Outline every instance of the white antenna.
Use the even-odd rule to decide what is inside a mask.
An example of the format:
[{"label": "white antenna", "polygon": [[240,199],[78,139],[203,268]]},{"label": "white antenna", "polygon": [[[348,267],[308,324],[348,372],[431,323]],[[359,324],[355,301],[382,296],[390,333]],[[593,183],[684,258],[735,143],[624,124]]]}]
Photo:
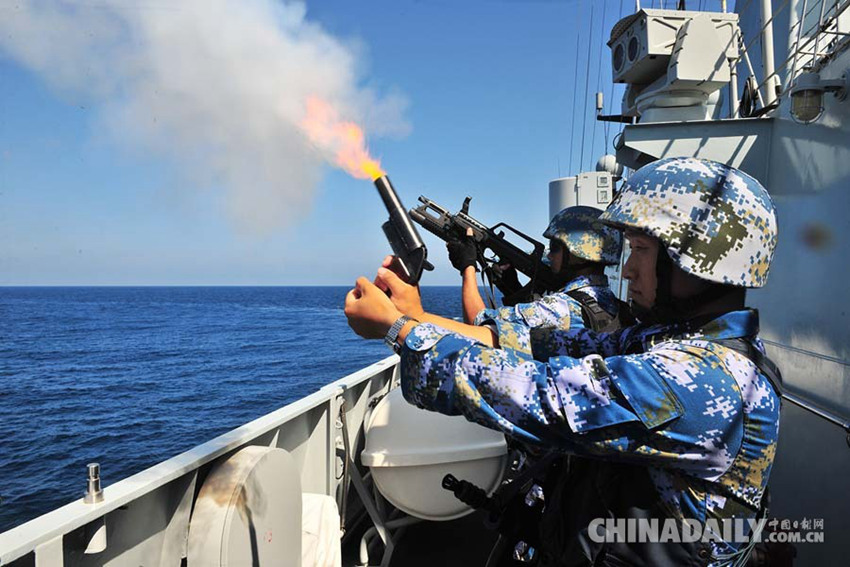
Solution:
[{"label": "white antenna", "polygon": [[776,99],[774,50],[773,31],[773,14],[771,0],[761,0],[761,15],[763,24],[761,44],[762,44],[762,62],[764,73],[765,97],[765,105],[771,105]]}]

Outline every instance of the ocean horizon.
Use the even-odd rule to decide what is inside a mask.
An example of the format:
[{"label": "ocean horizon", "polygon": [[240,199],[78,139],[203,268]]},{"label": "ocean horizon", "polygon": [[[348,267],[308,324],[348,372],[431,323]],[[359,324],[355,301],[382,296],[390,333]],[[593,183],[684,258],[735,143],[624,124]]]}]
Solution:
[{"label": "ocean horizon", "polygon": [[[292,402],[391,354],[382,341],[364,341],[349,330],[342,306],[348,286],[39,286],[0,286],[0,428],[0,533],[83,496],[87,462],[100,462],[105,487]],[[460,286],[422,286],[423,302],[430,311],[452,317],[461,315]]]}]

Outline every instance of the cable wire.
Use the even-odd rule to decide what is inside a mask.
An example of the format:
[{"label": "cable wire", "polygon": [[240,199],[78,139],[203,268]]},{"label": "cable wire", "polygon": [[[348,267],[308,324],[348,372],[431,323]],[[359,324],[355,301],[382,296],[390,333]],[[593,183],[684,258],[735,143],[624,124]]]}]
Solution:
[{"label": "cable wire", "polygon": [[[624,124],[621,120],[618,125],[618,136],[620,136],[624,127]],[[623,18],[622,5],[621,3],[621,7],[620,18],[621,20]],[[623,94],[621,98],[625,98],[625,86],[624,89]]]},{"label": "cable wire", "polygon": [[[600,27],[600,32],[599,53],[597,69],[596,70],[597,74],[596,93],[600,92],[602,71],[602,58],[604,41],[605,27],[605,18],[607,5],[607,1],[603,0],[603,6],[602,17]],[[593,153],[595,150],[595,138],[599,123],[595,116],[599,113],[594,104],[594,121],[592,127],[592,135],[590,149],[591,154],[590,157],[591,162],[590,165],[592,168]]]},{"label": "cable wire", "polygon": [[[613,80],[613,69],[612,72],[612,79],[610,83],[608,102],[608,114],[610,115],[614,113],[613,104],[614,81]],[[611,123],[606,120],[603,124],[603,128],[605,140],[605,152],[608,152],[610,148],[609,141],[610,127]],[[622,19],[623,5],[623,0],[620,0],[617,22],[618,22]]]},{"label": "cable wire", "polygon": [[[586,75],[585,86],[584,115],[582,133],[581,148],[579,166],[580,169],[583,164],[586,135],[586,128],[588,104],[589,82],[590,69],[592,50],[592,41],[588,41],[588,49]],[[594,17],[594,11],[595,4],[591,3],[590,23],[588,30],[592,33]]]},{"label": "cable wire", "polygon": [[[570,128],[570,142],[569,165],[568,174],[572,176],[573,153],[576,124],[576,101],[578,94],[574,86],[578,83],[578,70],[579,64],[577,58],[575,61],[575,69],[573,87],[573,104]],[[574,52],[574,57],[577,57],[580,45],[581,18],[582,14],[581,6],[582,2],[578,2],[578,18],[576,18],[576,46]]]}]

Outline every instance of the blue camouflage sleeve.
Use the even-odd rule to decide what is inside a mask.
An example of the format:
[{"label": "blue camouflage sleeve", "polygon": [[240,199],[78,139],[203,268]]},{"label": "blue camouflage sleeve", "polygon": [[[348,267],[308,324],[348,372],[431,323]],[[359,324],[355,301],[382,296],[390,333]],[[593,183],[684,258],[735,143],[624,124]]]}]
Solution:
[{"label": "blue camouflage sleeve", "polygon": [[566,330],[554,328],[540,328],[530,329],[527,336],[523,338],[534,358],[541,361],[545,361],[552,357],[563,356],[581,357],[593,354],[598,354],[604,357],[614,356],[622,353],[625,336],[624,331],[616,331],[612,333],[599,333],[585,327]]},{"label": "blue camouflage sleeve", "polygon": [[583,326],[580,306],[578,302],[564,293],[556,293],[545,296],[536,302],[518,304],[514,306],[482,310],[476,317],[475,324],[479,325],[486,321],[501,320],[524,324],[530,327],[558,327],[564,329]]},{"label": "blue camouflage sleeve", "polygon": [[[639,355],[603,357],[593,355],[582,358],[556,357],[543,364],[518,351],[487,348],[475,341],[425,323],[412,329],[402,351],[402,387],[405,398],[419,407],[451,415],[463,414],[466,418],[524,441],[556,448],[573,454],[603,456],[613,460],[677,468],[704,478],[714,478],[730,467],[742,439],[740,396],[735,397],[734,379],[719,372],[711,388],[694,388],[694,374],[710,372],[714,363],[684,355],[680,352],[659,350]],[[722,393],[722,407],[717,406],[718,394]]]},{"label": "blue camouflage sleeve", "polygon": [[500,347],[517,350],[530,355],[532,351],[529,333],[533,329],[557,328],[563,330],[584,328],[580,304],[574,299],[563,293],[556,293],[544,297],[538,301],[494,309],[484,309],[477,316],[473,324],[480,325],[493,324],[495,327]]}]

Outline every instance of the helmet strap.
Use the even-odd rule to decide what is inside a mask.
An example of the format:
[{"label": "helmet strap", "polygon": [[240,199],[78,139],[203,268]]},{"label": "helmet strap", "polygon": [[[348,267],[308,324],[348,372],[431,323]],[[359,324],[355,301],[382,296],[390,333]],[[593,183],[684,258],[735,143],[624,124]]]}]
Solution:
[{"label": "helmet strap", "polygon": [[[656,269],[657,286],[655,302],[644,317],[635,312],[636,317],[645,323],[679,323],[693,319],[699,309],[734,292],[736,290],[725,285],[714,284],[688,298],[674,298],[672,294],[672,275],[674,267],[673,262],[664,246],[659,245]],[[710,318],[715,318],[719,313]]]},{"label": "helmet strap", "polygon": [[653,323],[663,323],[676,322],[680,320],[672,295],[672,279],[673,263],[663,243],[659,242],[656,265],[656,296],[655,301],[650,311],[650,317]]},{"label": "helmet strap", "polygon": [[584,259],[574,255],[565,248],[564,259],[560,272],[556,275],[560,277],[563,285],[565,285],[578,277],[593,275],[600,272],[604,272],[604,265]]}]

